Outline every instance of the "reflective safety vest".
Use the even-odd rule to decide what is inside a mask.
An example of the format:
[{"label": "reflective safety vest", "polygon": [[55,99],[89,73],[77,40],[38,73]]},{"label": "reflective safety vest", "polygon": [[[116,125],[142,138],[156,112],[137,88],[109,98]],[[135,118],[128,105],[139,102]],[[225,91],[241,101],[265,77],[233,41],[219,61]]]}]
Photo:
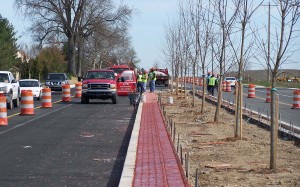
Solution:
[{"label": "reflective safety vest", "polygon": [[142,82],[147,82],[147,78],[148,78],[147,74],[143,74],[141,78],[142,80]]},{"label": "reflective safety vest", "polygon": [[150,72],[149,74],[150,80],[156,80],[156,76],[155,72]]},{"label": "reflective safety vest", "polygon": [[216,81],[216,78],[214,77],[210,77],[209,80],[209,84],[210,86],[214,86]]},{"label": "reflective safety vest", "polygon": [[140,73],[138,76],[137,82],[142,82],[142,75]]}]

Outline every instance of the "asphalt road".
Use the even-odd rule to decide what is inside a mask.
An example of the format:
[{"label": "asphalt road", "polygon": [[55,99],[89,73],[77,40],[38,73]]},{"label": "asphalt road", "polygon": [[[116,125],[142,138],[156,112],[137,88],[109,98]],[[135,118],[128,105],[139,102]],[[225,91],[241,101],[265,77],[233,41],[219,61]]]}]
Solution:
[{"label": "asphalt road", "polygon": [[[290,124],[291,123],[296,126],[300,127],[300,110],[296,109],[292,109],[293,101],[293,94],[294,90],[292,89],[282,88],[278,88],[277,92],[279,96],[279,111],[281,120],[285,122]],[[261,113],[268,116],[270,115],[270,103],[266,103],[266,88],[256,88],[255,91],[255,98],[248,98],[248,88],[244,87],[243,91],[244,95],[243,99],[244,107],[248,107],[247,108]],[[231,102],[235,102],[235,95],[231,92],[224,92],[223,99],[227,100]]]},{"label": "asphalt road", "polygon": [[35,101],[35,115],[31,116],[19,116],[20,108],[15,108],[8,111],[8,126],[0,126],[0,186],[93,186],[102,187],[106,186],[111,187],[118,186],[136,113],[136,111],[129,105],[129,101],[127,97],[119,97],[116,105],[112,104],[111,100],[92,100],[90,104],[81,104],[79,98],[72,98],[72,102],[66,103],[59,102],[61,99],[61,92],[56,93],[52,92],[53,108],[39,108],[41,101]]},{"label": "asphalt road", "polygon": [[[293,104],[293,100],[294,94],[292,93],[296,90],[292,89],[284,88],[279,88],[278,87],[277,92],[279,95],[279,111],[281,120],[289,124],[292,124],[296,126],[300,127],[300,110],[298,109],[292,109]],[[248,98],[248,87],[244,85],[243,93],[244,97],[243,98],[243,106],[247,108],[258,112],[263,114],[267,116],[270,115],[270,103],[266,103],[266,88],[258,87],[256,87],[255,92],[255,98]],[[232,103],[235,103],[235,96],[233,93],[234,90],[233,87],[231,92],[223,92],[223,99],[228,101]],[[188,89],[192,89],[192,88],[191,84],[187,84]],[[197,89],[200,89],[200,86],[196,86]],[[217,91],[215,91],[215,96],[217,96]]]}]

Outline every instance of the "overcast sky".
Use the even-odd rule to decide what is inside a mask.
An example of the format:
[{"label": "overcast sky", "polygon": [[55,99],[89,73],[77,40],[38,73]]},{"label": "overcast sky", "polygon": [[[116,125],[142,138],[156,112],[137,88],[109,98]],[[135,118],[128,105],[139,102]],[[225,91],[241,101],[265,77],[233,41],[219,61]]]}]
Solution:
[{"label": "overcast sky", "polygon": [[[133,46],[137,53],[138,58],[141,60],[140,67],[147,69],[153,66],[155,62],[159,63],[160,68],[165,68],[166,66],[163,56],[162,51],[165,36],[165,32],[164,27],[168,24],[169,20],[173,20],[177,13],[177,0],[124,0],[124,2],[130,7],[134,9],[136,13],[133,16],[130,29],[130,35],[132,39]],[[13,7],[13,0],[1,0],[0,13],[3,17],[7,18],[14,26],[17,33],[18,39],[18,43],[28,43],[31,41],[29,36],[25,33],[25,29],[29,23],[23,16],[18,13],[16,13]],[[264,10],[260,10],[255,17],[260,20],[267,18],[267,15]],[[300,63],[298,60],[298,63],[288,64],[282,68],[300,69]],[[294,54],[293,59],[300,59],[300,50],[298,52]],[[300,49],[300,41],[296,47]],[[298,28],[300,28],[300,22],[298,22]],[[257,67],[254,69],[261,69],[261,67]]]}]

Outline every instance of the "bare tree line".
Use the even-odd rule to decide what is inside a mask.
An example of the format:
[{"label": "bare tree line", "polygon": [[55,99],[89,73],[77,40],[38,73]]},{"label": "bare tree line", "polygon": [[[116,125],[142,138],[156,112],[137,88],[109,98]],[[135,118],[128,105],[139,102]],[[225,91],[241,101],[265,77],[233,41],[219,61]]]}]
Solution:
[{"label": "bare tree line", "polygon": [[[262,23],[254,19],[255,12],[269,4],[264,4],[264,1],[232,0],[214,0],[210,1],[196,0],[186,0],[182,1],[178,1],[178,17],[174,18],[173,23],[169,23],[166,27],[166,40],[164,52],[167,61],[172,70],[172,74],[176,83],[175,85],[176,95],[178,95],[179,83],[178,84],[179,77],[183,78],[189,76],[193,77],[193,99],[195,96],[195,79],[202,76],[202,95],[201,112],[203,113],[205,109],[206,82],[205,77],[211,67],[212,72],[219,72],[220,78],[218,89],[217,105],[216,107],[214,121],[219,122],[222,99],[222,88],[221,83],[225,74],[229,71],[234,71],[238,73],[237,80],[238,78],[236,109],[236,126],[233,135],[237,140],[241,140],[243,136],[242,131],[242,113],[243,79],[245,69],[251,66],[250,62],[254,59],[260,62],[270,75],[272,84],[271,102],[270,106],[271,110],[271,128],[270,169],[276,172],[276,168],[278,123],[278,109],[275,101],[276,95],[276,79],[279,74],[278,68],[282,65],[288,63],[294,53],[299,49],[295,48],[295,38],[299,37],[299,32],[296,28],[300,14],[299,8],[300,4],[299,0],[288,1],[280,0],[272,0],[272,6],[276,8],[276,14],[272,14],[273,19],[272,24],[273,29],[261,26]],[[268,19],[268,14],[266,11],[264,18]],[[186,90],[185,80],[182,86]],[[197,107],[194,100],[193,100],[193,107]],[[260,34],[263,32],[269,34]],[[268,22],[270,26],[270,18]]]},{"label": "bare tree line", "polygon": [[68,67],[67,72],[71,73],[80,77],[83,69],[94,67],[101,68],[101,59],[112,57],[119,62],[138,62],[134,49],[131,46],[127,31],[132,13],[132,10],[127,6],[123,4],[118,5],[109,0],[43,0],[39,1],[33,0],[15,0],[15,5],[17,9],[22,11],[23,15],[31,19],[32,23],[29,30],[34,38],[39,44],[40,48],[46,45],[55,43],[66,44],[67,53]]}]

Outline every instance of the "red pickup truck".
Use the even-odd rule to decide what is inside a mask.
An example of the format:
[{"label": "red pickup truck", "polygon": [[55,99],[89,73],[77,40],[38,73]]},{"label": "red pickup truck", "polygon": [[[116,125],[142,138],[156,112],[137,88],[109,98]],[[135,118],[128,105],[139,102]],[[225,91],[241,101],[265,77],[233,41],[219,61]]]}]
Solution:
[{"label": "red pickup truck", "polygon": [[104,100],[111,99],[113,104],[117,104],[117,86],[115,74],[113,70],[89,70],[85,75],[85,76],[82,81],[82,90],[81,103],[84,104],[88,104],[90,99],[100,99]]}]

